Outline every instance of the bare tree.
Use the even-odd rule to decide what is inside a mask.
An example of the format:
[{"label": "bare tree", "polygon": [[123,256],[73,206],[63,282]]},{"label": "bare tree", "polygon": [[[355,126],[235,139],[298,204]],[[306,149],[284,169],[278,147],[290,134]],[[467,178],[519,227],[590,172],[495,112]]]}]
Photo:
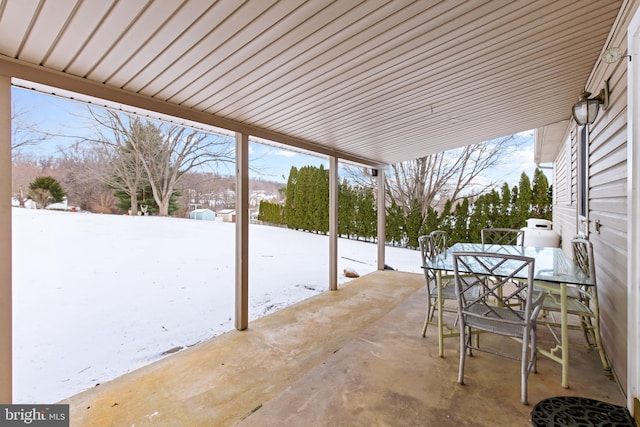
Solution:
[{"label": "bare tree", "polygon": [[26,201],[28,196],[29,183],[33,181],[35,177],[42,173],[37,161],[37,160],[30,156],[18,153],[15,153],[12,157],[12,194],[15,199],[19,201],[20,206],[24,207]]},{"label": "bare tree", "polygon": [[[497,166],[514,147],[515,139],[512,135],[485,143],[473,144],[459,149],[437,153],[424,157],[391,165],[385,176],[385,192],[388,204],[395,202],[403,211],[406,216],[417,203],[421,214],[421,218],[425,218],[429,206],[435,206],[449,199],[454,202],[463,196],[474,196],[494,186],[493,181],[482,184],[478,182],[478,178],[489,169]],[[374,184],[372,178],[356,172],[350,167],[350,175],[358,184],[370,186]]]},{"label": "bare tree", "polygon": [[113,195],[113,191],[106,188],[102,188],[95,191],[91,193],[90,206],[90,210],[93,212],[103,213],[107,214],[114,213],[114,209],[118,202],[118,199]]},{"label": "bare tree", "polygon": [[203,208],[209,208],[213,206],[218,195],[228,189],[219,184],[225,179],[216,173],[199,173],[191,172],[184,175],[181,181],[179,190],[181,195],[179,200],[183,210],[180,214],[185,214],[192,209]]},{"label": "bare tree", "polygon": [[112,175],[111,171],[113,166],[110,156],[104,154],[103,147],[84,144],[80,141],[61,151],[60,166],[66,173],[61,180],[68,192],[69,200],[84,210],[105,213],[115,210],[115,201],[108,207],[104,204],[109,200],[114,201],[106,195],[108,194],[113,197]]},{"label": "bare tree", "polygon": [[129,153],[135,153],[135,161],[129,159],[128,167],[135,169],[141,165],[151,188],[161,216],[167,216],[170,200],[184,174],[193,170],[201,170],[206,165],[213,162],[230,162],[234,160],[233,147],[225,137],[202,132],[180,126],[163,123],[157,124],[134,115],[121,114],[110,110],[100,113],[90,109],[93,118],[101,128],[101,138],[94,142],[112,145],[122,160]]},{"label": "bare tree", "polygon": [[18,155],[22,148],[35,145],[49,138],[51,136],[46,132],[41,130],[36,123],[29,120],[27,111],[22,110],[18,110],[14,104],[12,111],[11,119],[12,129],[12,135],[11,146],[13,155]]},{"label": "bare tree", "polygon": [[79,173],[81,179],[85,181],[92,179],[96,180],[116,191],[122,191],[130,197],[130,210],[132,215],[136,215],[138,211],[138,190],[148,184],[147,176],[143,164],[126,135],[116,132],[112,132],[109,128],[98,127],[96,138],[89,140],[90,145],[78,143],[73,145],[71,149],[64,151],[65,159],[73,164],[73,169]]}]

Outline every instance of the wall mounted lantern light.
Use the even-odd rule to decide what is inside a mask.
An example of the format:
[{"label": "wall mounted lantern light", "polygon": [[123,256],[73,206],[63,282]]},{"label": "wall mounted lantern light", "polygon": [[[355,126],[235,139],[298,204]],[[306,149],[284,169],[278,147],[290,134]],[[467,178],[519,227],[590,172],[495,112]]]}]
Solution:
[{"label": "wall mounted lantern light", "polygon": [[585,90],[580,96],[577,103],[573,105],[572,112],[574,119],[578,125],[593,124],[599,112],[599,106],[602,104],[608,104],[608,91],[605,87],[599,94],[593,98],[588,97],[592,94]]},{"label": "wall mounted lantern light", "polygon": [[[609,85],[609,80],[605,80],[605,85],[598,95],[593,98],[588,97],[592,94],[585,90],[580,96],[577,103],[573,105],[572,112],[573,117],[578,125],[584,125],[594,123],[602,104],[604,109],[608,108],[610,92]],[[631,56],[624,53],[623,50],[617,47],[609,47],[603,53],[601,58],[604,63],[611,64],[625,57],[631,61]]]}]

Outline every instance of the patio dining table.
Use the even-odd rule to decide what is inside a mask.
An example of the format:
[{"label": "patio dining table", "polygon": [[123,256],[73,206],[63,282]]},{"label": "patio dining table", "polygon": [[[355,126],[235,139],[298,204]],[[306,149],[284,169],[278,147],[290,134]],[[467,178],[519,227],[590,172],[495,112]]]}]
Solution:
[{"label": "patio dining table", "polygon": [[[531,257],[535,259],[534,278],[537,287],[544,288],[546,283],[553,284],[554,288],[559,286],[561,311],[560,316],[560,339],[556,341],[554,345],[548,349],[538,345],[538,352],[562,365],[562,387],[568,388],[569,347],[568,336],[567,297],[567,285],[583,285],[592,286],[593,282],[574,262],[562,249],[549,247],[521,246],[472,243],[456,243],[451,247],[426,262],[422,267],[434,270],[440,273],[447,271],[454,271],[452,254],[456,252],[488,252]],[[439,273],[437,286],[438,292],[437,304],[438,308],[438,316],[442,316],[441,276]],[[442,328],[438,328],[439,332],[439,347],[440,355],[444,356]],[[470,273],[482,273],[482,270],[478,270]],[[442,325],[442,318],[437,319]]]}]

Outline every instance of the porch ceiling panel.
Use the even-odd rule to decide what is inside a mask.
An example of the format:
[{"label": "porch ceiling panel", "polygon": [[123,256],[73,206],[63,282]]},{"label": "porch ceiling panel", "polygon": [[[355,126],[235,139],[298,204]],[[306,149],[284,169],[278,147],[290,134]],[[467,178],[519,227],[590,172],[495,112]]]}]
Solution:
[{"label": "porch ceiling panel", "polygon": [[571,108],[599,58],[622,0],[409,1],[251,0],[246,1],[108,0],[1,0],[0,5],[0,56],[35,66],[43,72],[63,73],[90,81],[119,93],[128,92],[176,107],[172,111],[196,112],[284,137],[289,141],[301,141],[378,163],[391,163],[568,120]]}]

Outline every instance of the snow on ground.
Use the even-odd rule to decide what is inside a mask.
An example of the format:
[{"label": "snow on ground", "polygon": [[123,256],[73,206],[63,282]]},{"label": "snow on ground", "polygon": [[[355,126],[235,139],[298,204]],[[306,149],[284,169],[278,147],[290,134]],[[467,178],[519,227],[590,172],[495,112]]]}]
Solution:
[{"label": "snow on ground", "polygon": [[[160,217],[138,217],[45,211],[13,208],[13,295],[14,403],[53,403],[143,366],[169,353],[195,344],[234,328],[235,224]],[[328,289],[328,237],[269,226],[251,225],[249,240],[250,255],[249,290],[250,320],[255,319]],[[339,239],[339,273],[347,268],[363,275],[375,270],[377,251],[375,244]],[[420,272],[419,253],[413,250],[387,247],[386,263],[400,271]],[[338,283],[343,284],[350,280],[341,274]]]}]

